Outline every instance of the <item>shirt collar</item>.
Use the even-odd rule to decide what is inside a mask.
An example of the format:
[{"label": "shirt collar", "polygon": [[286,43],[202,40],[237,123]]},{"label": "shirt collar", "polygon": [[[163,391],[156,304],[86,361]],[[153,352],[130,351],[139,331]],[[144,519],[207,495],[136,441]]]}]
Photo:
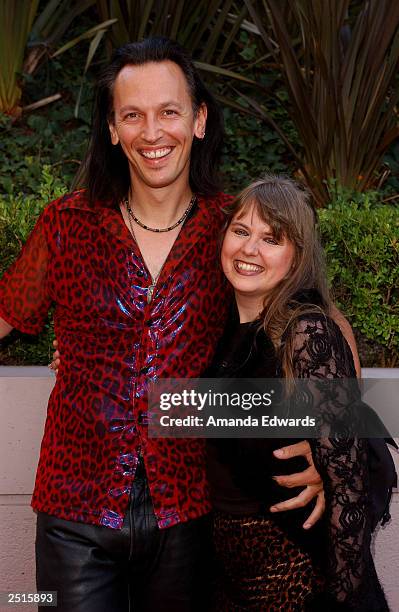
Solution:
[{"label": "shirt collar", "polygon": [[[188,252],[204,234],[208,234],[212,229],[221,227],[217,219],[220,215],[220,204],[218,196],[214,198],[205,198],[198,195],[196,212],[192,217],[187,219],[170,252],[165,267],[171,271],[186,256]],[[98,203],[94,207],[88,200],[85,188],[62,197],[58,205],[59,210],[77,209],[91,213],[97,216],[99,224],[127,246],[135,251],[140,255],[138,248],[131,235],[122,217],[119,209],[108,202]]]}]

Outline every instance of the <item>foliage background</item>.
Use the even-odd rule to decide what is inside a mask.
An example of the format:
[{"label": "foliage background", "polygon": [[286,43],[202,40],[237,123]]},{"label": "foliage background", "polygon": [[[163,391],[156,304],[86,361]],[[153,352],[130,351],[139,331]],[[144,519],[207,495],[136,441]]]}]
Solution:
[{"label": "foliage background", "polygon": [[[21,104],[25,106],[56,92],[61,94],[60,100],[32,112],[26,112],[16,119],[0,114],[0,275],[15,257],[32,227],[39,212],[48,202],[69,189],[84,153],[89,133],[93,84],[99,68],[107,58],[107,45],[100,46],[82,80],[89,42],[83,41],[56,58],[45,60],[34,76],[25,75]],[[399,227],[397,209],[399,201],[399,144],[396,140],[390,147],[385,157],[386,178],[379,190],[364,194],[335,190],[329,206],[320,212],[321,232],[326,249],[329,274],[336,300],[355,328],[363,364],[369,366],[396,365],[399,354]],[[271,124],[252,112],[247,97],[251,92],[220,76],[204,71],[203,77],[223,103],[226,121],[226,141],[222,171],[225,191],[235,193],[266,170],[300,175],[295,157]],[[303,146],[286,107],[288,94],[278,66],[270,62],[266,71],[261,62],[263,50],[256,35],[246,30],[238,32],[222,66],[261,84],[268,114],[285,132],[299,152]],[[50,361],[53,335],[51,315],[45,329],[36,339],[14,332],[0,343],[0,364],[46,364]],[[79,16],[67,31],[61,43],[78,36],[98,23],[98,14],[92,9]],[[76,101],[80,95],[78,117],[75,112]]]}]

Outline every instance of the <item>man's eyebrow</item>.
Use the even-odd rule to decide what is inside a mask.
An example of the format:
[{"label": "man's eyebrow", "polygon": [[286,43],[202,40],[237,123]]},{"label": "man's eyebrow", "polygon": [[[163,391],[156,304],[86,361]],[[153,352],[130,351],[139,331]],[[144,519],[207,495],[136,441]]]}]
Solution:
[{"label": "man's eyebrow", "polygon": [[138,107],[137,107],[133,105],[128,105],[120,107],[119,112],[122,113],[126,112],[127,111],[135,110],[139,110]]},{"label": "man's eyebrow", "polygon": [[170,100],[165,102],[164,102],[159,105],[161,107],[170,106],[174,106],[180,108],[182,108],[182,104],[179,102],[175,100]]},{"label": "man's eyebrow", "polygon": [[[170,100],[160,103],[157,108],[163,108],[168,106],[172,106],[181,110],[182,106],[179,102],[171,100]],[[129,104],[124,106],[120,107],[119,112],[122,113],[133,110],[136,111],[140,111],[140,107],[132,104]]]}]

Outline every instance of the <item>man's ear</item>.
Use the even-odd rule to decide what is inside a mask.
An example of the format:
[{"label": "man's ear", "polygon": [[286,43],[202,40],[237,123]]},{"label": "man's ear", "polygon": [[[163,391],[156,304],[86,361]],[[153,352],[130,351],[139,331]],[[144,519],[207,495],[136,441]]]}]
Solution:
[{"label": "man's ear", "polygon": [[194,134],[197,138],[202,139],[205,137],[206,126],[207,114],[207,108],[205,103],[202,103],[199,108],[196,114],[195,119],[194,130]]},{"label": "man's ear", "polygon": [[108,124],[109,129],[110,133],[111,141],[113,145],[117,145],[119,142],[119,137],[117,133],[117,131],[113,122],[109,121]]}]

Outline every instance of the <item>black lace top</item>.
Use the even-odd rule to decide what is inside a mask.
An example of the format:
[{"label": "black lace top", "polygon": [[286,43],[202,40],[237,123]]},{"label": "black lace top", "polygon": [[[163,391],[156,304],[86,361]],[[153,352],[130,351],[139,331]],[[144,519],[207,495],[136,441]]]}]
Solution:
[{"label": "black lace top", "polygon": [[[307,532],[301,526],[311,510],[285,512],[270,515],[300,547],[307,549],[324,569],[327,579],[326,592],[314,602],[314,609],[370,611],[388,610],[384,595],[377,578],[370,550],[371,531],[368,493],[367,440],[354,437],[343,439],[328,437],[310,440],[314,462],[323,480],[326,500],[326,510],[324,520]],[[209,476],[216,509],[234,513],[268,512],[270,504],[295,495],[295,491],[276,486],[270,475],[282,473],[282,463],[286,473],[292,473],[307,466],[294,466],[272,458],[272,449],[291,443],[296,440],[208,440],[210,466]],[[309,314],[299,319],[294,330],[294,374],[296,378],[326,379],[356,377],[351,351],[337,325],[330,319],[321,314]],[[205,376],[222,377],[265,377],[278,376],[280,368],[270,341],[263,332],[256,334],[257,324],[240,324],[233,316],[219,345],[213,364]],[[346,405],[344,384],[337,398],[328,397],[328,402],[335,414]],[[320,385],[318,402],[323,403],[323,385]]]}]

